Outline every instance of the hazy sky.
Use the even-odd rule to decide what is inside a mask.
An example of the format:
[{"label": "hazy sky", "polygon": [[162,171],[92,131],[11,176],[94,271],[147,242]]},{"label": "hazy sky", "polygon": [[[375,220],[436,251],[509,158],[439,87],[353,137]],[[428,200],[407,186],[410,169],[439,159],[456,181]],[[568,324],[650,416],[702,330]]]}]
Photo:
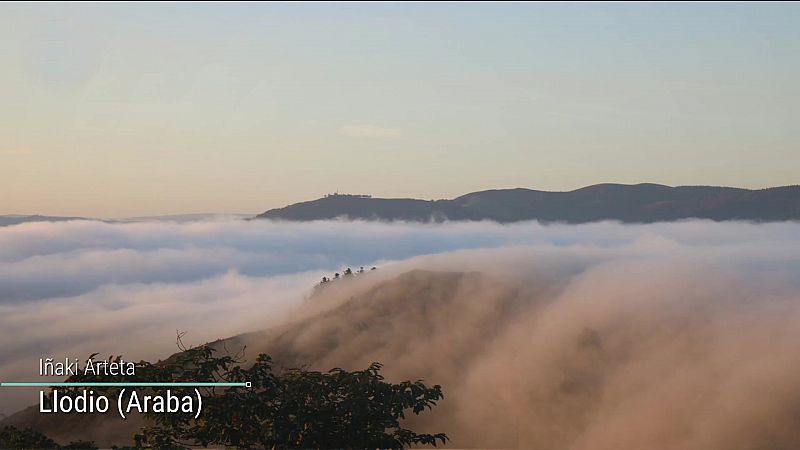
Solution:
[{"label": "hazy sky", "polygon": [[335,191],[439,199],[486,188],[521,187],[562,190],[599,182],[658,182],[668,184],[716,184],[756,187],[800,183],[800,4],[318,4],[1,4],[0,18],[0,213],[113,216],[198,212],[255,212]]}]

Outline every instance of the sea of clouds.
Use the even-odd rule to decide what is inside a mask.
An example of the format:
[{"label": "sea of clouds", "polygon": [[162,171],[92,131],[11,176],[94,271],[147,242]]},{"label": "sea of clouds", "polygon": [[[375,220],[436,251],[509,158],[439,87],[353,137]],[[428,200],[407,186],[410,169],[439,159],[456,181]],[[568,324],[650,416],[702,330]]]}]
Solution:
[{"label": "sea of clouds", "polygon": [[[497,298],[496,290],[468,289],[457,305],[469,313],[447,311],[448,316],[462,318],[436,330],[436,340],[454,361],[471,361],[469,368],[439,364],[438,372],[425,369],[432,340],[411,344],[424,333],[396,328],[396,340],[407,342],[396,356],[400,375],[404,365],[449,382],[450,391],[473,400],[444,407],[451,415],[436,420],[464,446],[568,445],[579,447],[622,444],[641,447],[643,442],[682,445],[715,445],[734,426],[745,430],[748,418],[714,409],[743,410],[753,403],[776,424],[782,424],[796,403],[772,408],[756,401],[759,383],[770,383],[763,395],[800,399],[800,383],[790,383],[800,365],[800,328],[800,223],[763,224],[697,221],[629,226],[611,222],[577,225],[466,223],[420,224],[334,221],[301,223],[260,221],[113,223],[78,221],[60,223],[31,223],[0,228],[0,379],[36,380],[38,357],[84,357],[93,352],[156,360],[174,352],[176,330],[187,331],[190,345],[281,325],[308,306],[308,298],[317,280],[347,267],[378,266],[381,280],[417,268],[481,273],[503,281],[502,292],[550,292],[532,294],[515,322],[489,320],[473,306]],[[479,360],[466,358],[454,343],[473,332],[485,338],[484,324],[492,330]],[[0,412],[7,414],[36,401],[31,392],[3,390],[0,394]],[[592,379],[592,392],[560,398],[564,374]],[[347,366],[348,341],[340,340],[342,348],[323,357],[325,364]],[[549,428],[533,437],[520,432],[519,420],[540,421]],[[597,336],[608,336],[607,348],[615,364],[596,359]],[[674,418],[688,416],[681,403],[695,412],[705,406],[713,411],[689,424]],[[767,444],[794,442],[789,428],[773,430]],[[541,403],[518,401],[518,392],[501,387],[510,385],[527,386],[526,394]],[[511,434],[508,423],[493,421],[499,409],[516,420]],[[589,353],[571,351],[575,339],[586,340]],[[475,435],[475,425],[496,423],[496,427]],[[392,359],[392,353],[385,349],[365,355]],[[665,375],[667,386],[652,382],[659,372]],[[704,432],[692,434],[685,427],[702,427]],[[577,417],[581,420],[554,420],[559,415]],[[656,440],[662,435],[685,440]],[[711,393],[728,390],[725,399]]]}]

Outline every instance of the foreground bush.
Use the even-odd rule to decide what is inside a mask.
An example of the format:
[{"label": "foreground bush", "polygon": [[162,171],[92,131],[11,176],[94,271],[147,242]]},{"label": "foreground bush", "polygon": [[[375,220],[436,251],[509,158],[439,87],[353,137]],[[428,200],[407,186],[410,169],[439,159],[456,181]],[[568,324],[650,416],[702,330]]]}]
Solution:
[{"label": "foreground bush", "polygon": [[[147,413],[153,424],[134,437],[137,448],[168,449],[182,449],[199,446],[250,448],[400,448],[410,445],[436,445],[448,441],[446,434],[418,434],[400,425],[407,413],[419,414],[432,408],[443,396],[441,386],[428,387],[420,381],[406,381],[396,384],[386,382],[380,372],[382,365],[374,363],[364,370],[349,372],[338,368],[325,372],[294,369],[275,372],[270,357],[260,354],[252,366],[243,369],[236,357],[214,355],[214,348],[204,346],[185,350],[166,362],[155,364],[140,362],[135,381],[129,377],[124,381],[197,382],[251,382],[251,387],[204,388],[202,413],[196,421],[190,414],[177,413],[167,414]],[[193,395],[193,389],[170,388],[175,395]],[[71,377],[68,381],[92,381],[92,377]],[[166,393],[166,388],[153,389],[154,394]]]}]

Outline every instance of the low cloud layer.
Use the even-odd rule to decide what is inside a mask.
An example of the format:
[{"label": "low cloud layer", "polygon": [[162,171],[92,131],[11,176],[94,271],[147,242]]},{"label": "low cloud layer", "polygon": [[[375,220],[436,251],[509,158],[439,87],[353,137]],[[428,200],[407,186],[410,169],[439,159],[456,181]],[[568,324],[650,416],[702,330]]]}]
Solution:
[{"label": "low cloud layer", "polygon": [[[172,352],[175,329],[188,330],[192,344],[249,331],[277,327],[282,335],[253,335],[250,343],[292,363],[359,368],[374,360],[384,362],[392,378],[421,378],[445,386],[446,401],[417,425],[431,430],[449,432],[456,447],[693,448],[798,446],[796,411],[800,410],[800,383],[795,381],[800,363],[800,223],[763,224],[694,222],[645,225],[596,224],[563,225],[467,223],[434,225],[329,222],[299,223],[231,222],[105,224],[92,222],[34,223],[0,229],[0,379],[32,379],[39,356],[81,356],[97,351],[155,360]],[[312,285],[321,277],[347,266],[381,266],[374,274],[331,286],[309,300]],[[0,412],[7,413],[33,402],[31,393],[0,391]]]}]

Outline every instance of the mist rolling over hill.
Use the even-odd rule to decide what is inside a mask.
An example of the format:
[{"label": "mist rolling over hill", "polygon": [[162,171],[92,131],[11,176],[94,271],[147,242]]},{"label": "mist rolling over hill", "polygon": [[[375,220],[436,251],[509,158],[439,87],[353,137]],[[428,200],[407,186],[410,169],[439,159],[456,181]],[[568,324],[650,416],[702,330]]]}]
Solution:
[{"label": "mist rolling over hill", "polygon": [[[226,343],[268,352],[286,365],[311,364],[318,369],[333,366],[358,367],[371,360],[389,361],[386,372],[396,379],[416,376],[447,386],[445,402],[429,419],[411,421],[423,430],[447,429],[455,448],[749,448],[794,447],[800,440],[792,413],[800,402],[793,373],[800,368],[787,336],[799,337],[800,312],[797,282],[775,276],[772,287],[764,288],[764,279],[737,264],[719,266],[691,263],[686,259],[613,257],[556,251],[531,252],[519,249],[444,255],[416,265],[460,270],[411,270],[387,279],[357,281],[320,294],[301,320],[261,334],[246,335]],[[473,262],[465,264],[453,262],[460,257]],[[775,394],[763,395],[766,387]]]},{"label": "mist rolling over hill", "polygon": [[519,188],[491,190],[471,193],[449,200],[385,199],[359,195],[334,194],[316,200],[294,204],[262,213],[256,218],[298,221],[335,219],[399,221],[470,221],[489,220],[506,223],[530,220],[549,222],[582,223],[606,220],[616,220],[628,223],[647,223],[695,218],[719,221],[734,220],[769,221],[800,220],[800,186],[788,186],[757,190],[725,187],[699,186],[683,186],[673,187],[655,184],[599,184],[567,192],[552,192]]},{"label": "mist rolling over hill", "polygon": [[[564,448],[782,448],[800,445],[793,413],[800,405],[795,342],[800,338],[800,224],[693,221],[639,225],[603,222],[581,225],[545,225],[529,222],[506,225],[484,222],[422,223],[233,221],[186,223],[131,223],[73,222],[21,225],[0,230],[1,327],[10,338],[0,342],[0,378],[17,380],[30,373],[30,354],[124,354],[127,358],[156,360],[174,353],[174,329],[187,330],[191,345],[224,338],[228,349],[247,345],[249,356],[268,351],[281,366],[360,368],[372,361],[381,361],[390,380],[418,378],[444,386],[445,400],[423,420],[410,419],[416,429],[447,431],[453,447]],[[115,424],[99,417],[76,424],[66,417],[56,421],[27,411],[7,418],[4,423],[37,426],[59,439],[92,438],[104,445],[126,442]],[[379,269],[314,288],[321,277],[357,265],[377,265]],[[4,413],[17,411],[31,404],[32,393],[22,390],[1,393]],[[35,292],[35,299],[14,298],[14,292]],[[50,285],[46,274],[61,274]]]}]

